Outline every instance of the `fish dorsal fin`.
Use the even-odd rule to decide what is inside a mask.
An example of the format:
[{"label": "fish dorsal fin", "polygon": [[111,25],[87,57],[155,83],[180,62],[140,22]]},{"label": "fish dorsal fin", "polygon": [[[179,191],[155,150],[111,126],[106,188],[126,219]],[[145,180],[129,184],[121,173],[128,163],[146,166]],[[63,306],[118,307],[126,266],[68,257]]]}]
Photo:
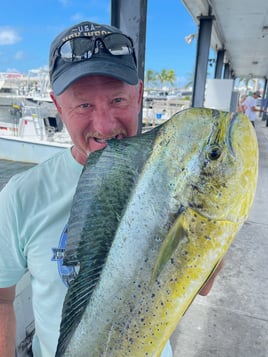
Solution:
[{"label": "fish dorsal fin", "polygon": [[64,265],[70,265],[79,264],[79,274],[71,284],[66,295],[63,308],[60,336],[56,356],[62,356],[82,316],[103,269],[119,223],[130,196],[141,171],[152,150],[154,140],[159,131],[155,129],[140,136],[127,138],[122,140],[111,140],[105,149],[91,154],[81,175],[73,201],[70,217],[68,224],[67,241],[64,259]]}]

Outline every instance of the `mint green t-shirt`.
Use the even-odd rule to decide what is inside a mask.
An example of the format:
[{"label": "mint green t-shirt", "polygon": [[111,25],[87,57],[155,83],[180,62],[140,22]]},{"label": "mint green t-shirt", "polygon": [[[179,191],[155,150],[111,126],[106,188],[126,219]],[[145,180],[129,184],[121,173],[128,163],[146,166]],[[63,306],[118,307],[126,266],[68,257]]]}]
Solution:
[{"label": "mint green t-shirt", "polygon": [[[0,193],[0,283],[0,287],[8,287],[16,284],[27,270],[31,273],[32,297],[36,333],[33,342],[34,357],[54,357],[58,339],[62,307],[69,280],[73,278],[74,272],[72,268],[68,268],[62,265],[62,253],[65,246],[66,236],[65,231],[75,190],[83,167],[74,160],[70,149],[66,149],[44,162],[20,174],[14,176]],[[171,357],[172,353],[169,342],[162,353],[161,357]]]},{"label": "mint green t-shirt", "polygon": [[[39,343],[43,357],[54,356],[58,338],[59,325],[61,318],[61,310],[67,287],[66,282],[70,272],[65,270],[61,263],[60,250],[65,238],[64,231],[68,219],[73,196],[82,170],[82,165],[76,162],[72,156],[70,149],[67,149],[44,162],[20,174],[14,176],[0,193],[0,212],[4,212],[0,217],[0,287],[14,286],[28,269],[31,275],[32,285],[32,298],[36,332],[39,337]],[[35,355],[40,357],[40,353]]]}]

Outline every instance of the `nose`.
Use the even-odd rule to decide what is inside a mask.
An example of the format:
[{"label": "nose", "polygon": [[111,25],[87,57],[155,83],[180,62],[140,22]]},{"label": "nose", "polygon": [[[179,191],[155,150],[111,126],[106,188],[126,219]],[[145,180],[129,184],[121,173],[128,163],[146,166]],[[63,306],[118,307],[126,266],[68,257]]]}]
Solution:
[{"label": "nose", "polygon": [[99,133],[105,137],[109,137],[116,129],[118,125],[117,126],[117,121],[113,113],[109,108],[110,107],[103,105],[99,105],[101,106],[96,106],[93,113],[92,122],[95,131]]}]

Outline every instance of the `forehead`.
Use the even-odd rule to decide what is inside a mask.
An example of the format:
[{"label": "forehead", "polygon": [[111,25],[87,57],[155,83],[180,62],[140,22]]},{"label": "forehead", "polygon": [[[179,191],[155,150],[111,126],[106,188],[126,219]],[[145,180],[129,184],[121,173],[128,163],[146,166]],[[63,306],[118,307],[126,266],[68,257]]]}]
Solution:
[{"label": "forehead", "polygon": [[91,88],[93,89],[97,87],[95,86],[101,86],[104,88],[128,88],[126,87],[132,88],[135,86],[131,85],[130,85],[118,79],[109,76],[99,75],[95,75],[91,76],[86,76],[79,79],[73,83],[70,87],[74,89],[79,88]]},{"label": "forehead", "polygon": [[66,91],[61,94],[61,96],[67,96],[71,95],[73,97],[77,97],[81,95],[90,94],[88,93],[94,94],[99,96],[101,94],[105,92],[103,91],[109,92],[122,91],[126,94],[131,96],[135,95],[136,91],[136,85],[130,85],[122,81],[112,77],[100,75],[95,75],[93,76],[86,76],[79,79],[69,86]]}]

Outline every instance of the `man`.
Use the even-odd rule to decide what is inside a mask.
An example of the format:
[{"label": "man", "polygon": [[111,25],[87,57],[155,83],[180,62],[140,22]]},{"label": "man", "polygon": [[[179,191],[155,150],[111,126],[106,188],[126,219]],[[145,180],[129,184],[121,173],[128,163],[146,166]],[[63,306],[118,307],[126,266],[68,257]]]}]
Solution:
[{"label": "man", "polygon": [[260,91],[256,91],[251,95],[248,96],[243,103],[243,108],[244,106],[245,113],[250,120],[253,126],[255,127],[256,112],[263,112],[263,110],[257,108],[257,100],[260,96],[261,97]]},{"label": "man", "polygon": [[[143,86],[137,75],[136,60],[132,40],[113,27],[87,22],[83,22],[64,31],[56,37],[51,46],[49,62],[52,91],[51,96],[62,120],[69,132],[74,146],[27,171],[12,178],[0,194],[1,225],[0,238],[0,356],[13,357],[15,348],[15,319],[13,305],[16,285],[27,269],[31,273],[33,310],[35,319],[35,336],[33,340],[33,352],[36,357],[54,357],[57,344],[63,301],[68,287],[68,283],[75,271],[62,265],[62,252],[65,246],[66,228],[73,197],[80,174],[89,154],[104,147],[107,139],[114,138],[120,139],[137,134],[138,118],[141,106]],[[172,356],[169,342],[163,351],[162,357]],[[213,277],[201,293],[207,294],[213,282]]]}]

